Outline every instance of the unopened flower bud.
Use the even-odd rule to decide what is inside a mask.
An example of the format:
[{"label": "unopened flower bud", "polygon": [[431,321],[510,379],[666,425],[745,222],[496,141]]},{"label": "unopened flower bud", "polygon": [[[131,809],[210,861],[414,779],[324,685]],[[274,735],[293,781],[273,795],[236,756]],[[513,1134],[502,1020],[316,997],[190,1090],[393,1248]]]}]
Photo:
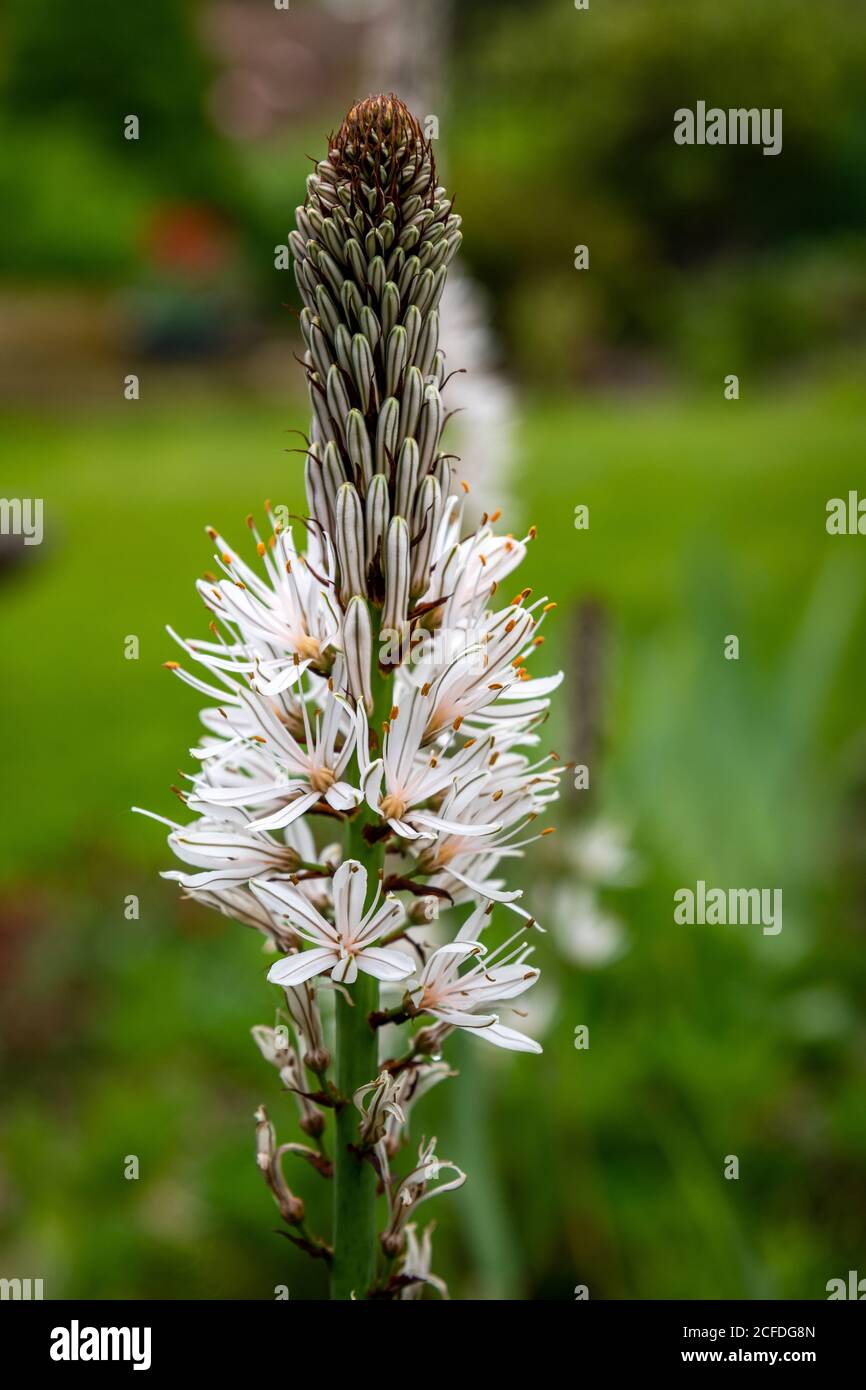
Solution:
[{"label": "unopened flower bud", "polygon": [[304,1063],[310,1070],[318,1074],[322,1074],[326,1072],[331,1062],[331,1054],[325,1047],[308,1050],[304,1056]]},{"label": "unopened flower bud", "polygon": [[365,571],[364,518],[361,503],[355,487],[350,483],[344,483],[338,490],[336,508],[336,532],[335,539],[341,574],[340,599],[345,603],[355,595],[366,594]]},{"label": "unopened flower bud", "polygon": [[351,694],[355,700],[362,699],[369,716],[373,708],[371,684],[372,634],[369,610],[363,598],[357,596],[350,599],[344,616],[342,634],[347,683]]},{"label": "unopened flower bud", "polygon": [[290,1225],[298,1225],[303,1222],[305,1213],[304,1202],[290,1191],[283,1175],[281,1162],[283,1150],[276,1147],[275,1132],[264,1106],[260,1106],[255,1113],[256,1125],[256,1163],[273,1195],[283,1219]]},{"label": "unopened flower bud", "polygon": [[390,521],[387,533],[384,558],[385,586],[385,598],[381,620],[382,629],[397,633],[402,641],[406,632],[409,595],[410,565],[410,538],[407,524],[403,517],[395,516]]}]

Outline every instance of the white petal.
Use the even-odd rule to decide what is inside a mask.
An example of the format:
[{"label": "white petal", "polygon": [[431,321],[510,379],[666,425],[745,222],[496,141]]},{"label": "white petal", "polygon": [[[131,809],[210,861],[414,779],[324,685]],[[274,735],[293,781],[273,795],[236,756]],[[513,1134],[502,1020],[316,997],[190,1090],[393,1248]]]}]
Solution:
[{"label": "white petal", "polygon": [[492,1014],[475,1014],[460,1010],[451,1010],[437,1007],[428,1011],[437,1019],[454,1027],[472,1030],[482,1030],[486,1031],[496,1024],[498,1015]]},{"label": "white petal", "polygon": [[429,812],[411,812],[411,819],[416,825],[429,828],[438,832],[463,836],[478,836],[500,831],[502,827],[500,823],[477,824],[468,824],[444,819]]},{"label": "white petal", "polygon": [[384,981],[396,981],[406,978],[414,969],[414,962],[411,957],[394,949],[370,947],[363,950],[357,957],[358,967],[369,975]]},{"label": "white petal", "polygon": [[501,1000],[513,998],[521,994],[531,987],[539,978],[540,970],[520,963],[501,967],[494,967],[488,971],[481,969],[472,981],[467,981],[467,986],[478,998],[479,1002],[484,1002],[485,996],[489,994],[491,1000]]},{"label": "white petal", "polygon": [[371,809],[378,813],[378,808],[381,797],[381,785],[384,772],[384,768],[381,758],[369,764],[362,780],[362,789],[363,795]]},{"label": "white petal", "polygon": [[405,918],[405,910],[402,903],[394,895],[389,893],[383,903],[368,917],[353,934],[354,944],[372,942],[376,940],[390,928],[395,926]]},{"label": "white petal", "polygon": [[272,966],[267,975],[268,982],[284,986],[298,985],[317,974],[324,972],[332,966],[334,959],[334,950],[323,948],[315,948],[282,958]]},{"label": "white petal", "polygon": [[537,1041],[518,1031],[508,1028],[498,1022],[479,1032],[479,1036],[499,1047],[510,1050],[533,1053],[542,1053],[542,1047]]},{"label": "white petal", "polygon": [[331,972],[331,979],[339,983],[352,984],[357,977],[358,967],[355,957],[347,954],[339,959]]},{"label": "white petal", "polygon": [[251,823],[257,830],[270,830],[287,826],[304,815],[319,799],[319,793],[312,791],[308,791],[278,811]]},{"label": "white petal", "polygon": [[292,924],[306,931],[325,945],[336,944],[337,936],[334,928],[317,910],[303,893],[295,886],[280,880],[260,878],[251,881],[249,886],[255,895],[269,911],[277,915],[287,917]]},{"label": "white petal", "polygon": [[346,860],[340,866],[333,877],[333,895],[335,924],[337,932],[346,941],[350,941],[363,918],[367,887],[367,869],[356,860]]},{"label": "white petal", "polygon": [[423,984],[440,980],[445,973],[456,971],[461,961],[471,955],[483,954],[486,948],[474,939],[463,940],[459,939],[438,948],[429,956],[420,978]]}]

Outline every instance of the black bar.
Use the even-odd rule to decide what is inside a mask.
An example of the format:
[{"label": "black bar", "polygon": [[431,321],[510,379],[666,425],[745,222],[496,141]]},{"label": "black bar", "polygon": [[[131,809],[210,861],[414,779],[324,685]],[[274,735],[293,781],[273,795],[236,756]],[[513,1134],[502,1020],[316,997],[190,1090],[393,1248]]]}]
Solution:
[{"label": "black bar", "polygon": [[[491,1375],[500,1356],[512,1380],[517,1368],[511,1359],[519,1347],[539,1371],[554,1364],[548,1358],[565,1355],[575,1374],[592,1364],[595,1372],[638,1369],[649,1374],[714,1365],[730,1370],[756,1365],[772,1370],[791,1365],[808,1366],[823,1377],[844,1367],[862,1374],[865,1320],[858,1301],[626,1302],[579,1301],[566,1305],[474,1303],[471,1312],[457,1302],[404,1310],[337,1305],[317,1307],[306,1301],[268,1302],[5,1302],[0,1309],[4,1361],[61,1377],[82,1373],[92,1378],[101,1369],[132,1374],[136,1358],[145,1374],[243,1375],[245,1383],[273,1384],[273,1376],[296,1378],[312,1362],[333,1367],[335,1351],[367,1379],[377,1364],[383,1369],[426,1365],[425,1381],[434,1378],[437,1355],[429,1343],[430,1333],[453,1334],[460,1340],[449,1344],[463,1365],[475,1356]],[[93,1348],[109,1359],[116,1348],[126,1359],[85,1360]],[[444,1367],[450,1359],[447,1341],[438,1341]]]}]

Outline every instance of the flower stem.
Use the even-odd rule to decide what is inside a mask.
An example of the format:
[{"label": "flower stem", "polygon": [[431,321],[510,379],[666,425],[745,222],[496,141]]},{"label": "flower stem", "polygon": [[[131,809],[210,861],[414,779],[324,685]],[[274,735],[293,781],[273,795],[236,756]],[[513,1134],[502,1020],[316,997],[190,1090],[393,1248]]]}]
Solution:
[{"label": "flower stem", "polygon": [[[358,1141],[358,1112],[350,1100],[338,1112],[336,1122],[334,1215],[334,1255],[331,1286],[331,1299],[364,1298],[373,1281],[376,1237],[375,1204],[376,1175],[370,1163],[361,1160],[352,1146]],[[368,1026],[368,1014],[378,1006],[378,983],[371,977],[361,973],[352,988],[352,1004],[338,993],[336,1001],[337,1046],[336,1050],[337,1084],[342,1094],[348,1097],[376,1075],[378,1035]]]},{"label": "flower stem", "polygon": [[[369,1015],[379,1009],[379,981],[361,971],[350,990],[351,1002],[338,989],[336,997],[336,1086],[347,1101],[337,1113],[334,1164],[334,1252],[331,1281],[332,1300],[363,1299],[374,1282],[376,1245],[376,1174],[371,1164],[361,1159],[356,1150],[359,1115],[350,1099],[358,1088],[376,1078],[378,1067],[378,1034],[369,1024]],[[369,817],[362,806],[346,824],[345,857],[357,859],[367,867],[370,888],[377,884],[384,860],[382,844],[369,845],[362,834]],[[381,736],[381,723],[390,710],[391,682],[373,672],[374,707],[370,725]]]}]

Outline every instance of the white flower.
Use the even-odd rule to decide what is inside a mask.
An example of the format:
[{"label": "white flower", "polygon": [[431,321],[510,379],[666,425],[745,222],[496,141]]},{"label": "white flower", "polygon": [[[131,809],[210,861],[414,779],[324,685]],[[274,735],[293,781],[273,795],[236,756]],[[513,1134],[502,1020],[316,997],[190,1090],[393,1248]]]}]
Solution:
[{"label": "white flower", "polygon": [[267,835],[254,834],[235,824],[203,817],[187,826],[177,826],[168,837],[168,844],[178,858],[192,865],[203,867],[203,872],[190,874],[179,871],[165,871],[162,877],[176,881],[184,888],[191,890],[221,889],[248,882],[253,878],[270,874],[291,873],[299,866],[299,855],[291,846],[275,841]]},{"label": "white flower", "polygon": [[592,969],[605,966],[621,956],[626,948],[626,933],[618,917],[601,909],[593,889],[567,886],[557,892],[553,907],[556,934],[564,954],[579,964]]},{"label": "white flower", "polygon": [[299,1055],[285,1028],[273,1029],[263,1025],[256,1025],[250,1031],[264,1059],[276,1068],[286,1089],[294,1094],[298,1105],[300,1126],[307,1134],[321,1134],[325,1124],[324,1116],[307,1097],[303,1069]]},{"label": "white flower", "polygon": [[531,679],[522,664],[536,646],[537,626],[535,611],[545,603],[541,599],[528,610],[517,601],[491,617],[481,643],[469,642],[464,651],[448,663],[432,682],[433,695],[426,734],[429,739],[457,720],[469,719],[474,727],[505,722],[524,729],[547,711],[545,696],[560,683],[561,677]]},{"label": "white flower", "polygon": [[467,826],[452,819],[444,811],[436,812],[426,807],[428,801],[458,786],[465,787],[476,780],[492,749],[492,741],[469,741],[455,754],[444,756],[433,751],[421,752],[421,745],[429,715],[430,703],[429,691],[412,690],[402,706],[393,709],[384,734],[382,757],[371,763],[365,753],[367,745],[367,724],[362,704],[358,708],[358,746],[362,772],[362,791],[368,805],[386,820],[394,831],[403,838],[432,837],[438,832],[483,835],[501,829],[497,822]]},{"label": "white flower", "polygon": [[405,918],[404,908],[390,893],[379,907],[380,887],[370,908],[364,912],[367,889],[367,871],[357,860],[345,860],[333,878],[334,923],[328,922],[298,888],[289,883],[259,879],[249,886],[270,912],[287,920],[294,931],[313,947],[276,962],[267,976],[272,983],[295,986],[316,975],[328,973],[334,981],[351,985],[360,970],[381,980],[394,981],[407,977],[414,967],[411,957],[390,947],[376,947],[372,944]]},{"label": "white flower", "polygon": [[384,1070],[376,1080],[366,1084],[355,1091],[352,1098],[355,1106],[361,1114],[360,1135],[363,1141],[373,1146],[378,1145],[386,1136],[389,1118],[401,1126],[405,1123],[406,1116],[400,1105],[401,1096],[408,1086],[408,1077],[405,1073],[396,1075]]},{"label": "white flower", "polygon": [[405,1249],[400,1266],[399,1273],[402,1281],[406,1281],[400,1291],[400,1300],[416,1300],[420,1298],[424,1285],[429,1285],[437,1291],[442,1299],[449,1300],[449,1293],[445,1281],[431,1273],[433,1223],[427,1226],[420,1241],[417,1237],[417,1227],[415,1222],[405,1225]]},{"label": "white flower", "polygon": [[[466,1182],[466,1175],[454,1162],[438,1159],[436,1155],[436,1137],[419,1145],[417,1164],[398,1182],[391,1195],[391,1213],[389,1223],[381,1238],[385,1252],[394,1255],[402,1249],[404,1242],[404,1233],[409,1217],[420,1204],[430,1198],[461,1187]],[[439,1182],[444,1171],[455,1175],[448,1181]]]},{"label": "white flower", "polygon": [[[471,939],[472,934],[480,931],[483,917],[490,909],[483,904],[472,914],[454,942],[443,945],[431,954],[410,990],[414,1005],[419,1012],[431,1014],[440,1024],[472,1031],[497,1046],[514,1051],[541,1052],[541,1045],[524,1034],[500,1024],[498,1013],[490,1012],[491,1007],[520,995],[534,984],[541,972],[525,963],[533,948],[524,943],[509,952],[511,945],[523,932],[518,933],[490,954],[480,942]],[[461,974],[461,968],[472,959],[476,962]]]},{"label": "white flower", "polygon": [[446,594],[447,600],[442,609],[441,627],[472,629],[486,613],[489,600],[499,584],[522,562],[526,554],[526,543],[510,537],[496,535],[486,524],[444,554],[434,570],[425,601]]},{"label": "white flower", "polygon": [[[431,885],[448,888],[440,877],[443,871],[470,890],[474,898],[487,897],[494,900],[513,904],[521,895],[519,891],[504,891],[497,887],[488,887],[486,880],[501,858],[521,857],[524,846],[546,834],[545,830],[520,839],[521,831],[534,820],[542,803],[536,803],[529,785],[507,792],[498,786],[487,772],[484,780],[471,779],[451,789],[442,804],[440,815],[450,821],[455,828],[441,832],[433,841],[425,841],[418,851],[418,866],[421,872],[432,876]],[[498,829],[479,840],[479,824],[485,827],[488,818],[494,811],[500,823]],[[522,908],[514,907],[523,917],[528,916]]]},{"label": "white flower", "polygon": [[[354,749],[354,728],[343,703],[337,697],[327,698],[323,711],[316,710],[311,722],[305,701],[301,705],[305,737],[303,747],[277,717],[269,699],[255,691],[245,691],[239,696],[246,715],[246,728],[256,731],[248,735],[256,745],[252,750],[253,763],[248,757],[245,769],[254,775],[240,776],[229,766],[229,785],[214,785],[197,778],[189,805],[207,807],[276,808],[249,823],[261,832],[287,826],[323,800],[336,811],[345,811],[355,806],[361,794],[342,778]],[[227,716],[228,733],[237,732],[232,716]]]},{"label": "white flower", "polygon": [[281,668],[299,663],[302,669],[320,660],[338,632],[339,620],[330,588],[335,564],[329,544],[319,548],[311,564],[294,546],[291,528],[280,529],[271,517],[275,533],[267,544],[254,534],[265,573],[264,579],[253,569],[212,529],[209,533],[217,545],[216,561],[227,577],[221,580],[202,579],[197,586],[205,603],[222,622],[236,626],[240,639],[251,654],[257,654],[266,662]]},{"label": "white flower", "polygon": [[638,865],[637,858],[630,845],[628,833],[624,827],[612,821],[597,820],[571,837],[566,847],[571,862],[579,874],[594,883],[627,886],[636,882]]}]

